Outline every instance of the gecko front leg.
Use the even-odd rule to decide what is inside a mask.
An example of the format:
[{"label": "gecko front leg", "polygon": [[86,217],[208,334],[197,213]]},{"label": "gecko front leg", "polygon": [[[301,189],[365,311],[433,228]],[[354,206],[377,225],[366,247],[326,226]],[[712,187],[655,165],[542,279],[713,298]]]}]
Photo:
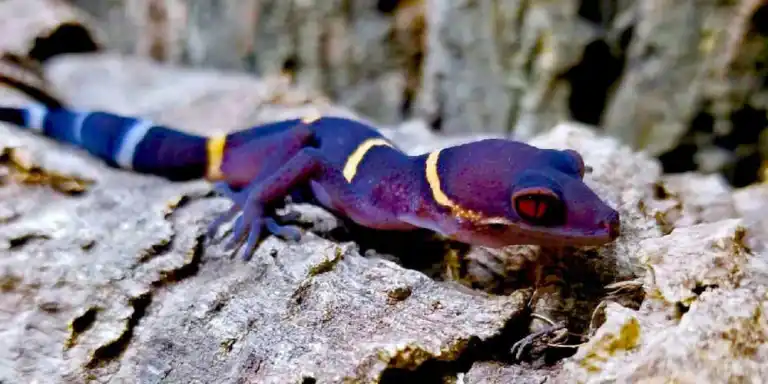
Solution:
[{"label": "gecko front leg", "polygon": [[[210,239],[214,238],[221,225],[235,218],[245,204],[248,190],[238,191],[234,191],[229,185],[224,182],[219,182],[214,184],[214,192],[215,192],[231,200],[233,204],[227,211],[220,215],[208,225],[206,233],[206,238]],[[282,224],[295,221],[301,216],[298,212],[290,212],[280,215],[275,212],[265,218],[265,225],[271,233],[286,240],[296,241],[300,240],[301,232],[297,226]]]},{"label": "gecko front leg", "polygon": [[[239,243],[247,233],[247,240],[242,259],[249,260],[260,238],[262,229],[266,227],[270,232],[279,235],[288,233],[292,227],[281,226],[272,217],[265,215],[264,208],[279,199],[284,197],[294,188],[304,183],[317,174],[319,170],[331,168],[318,150],[314,148],[304,148],[298,152],[288,162],[266,177],[255,181],[242,191],[236,192],[234,197],[235,205],[242,209],[242,213],[235,222],[232,244]],[[229,215],[230,211],[224,214]],[[242,204],[237,203],[242,200]]]},{"label": "gecko front leg", "polygon": [[272,233],[279,232],[265,214],[264,209],[276,200],[285,196],[294,188],[310,184],[322,190],[325,197],[319,200],[325,200],[324,207],[344,216],[361,225],[382,230],[413,229],[414,226],[400,219],[397,212],[388,207],[379,207],[367,196],[348,182],[340,170],[327,160],[318,148],[304,148],[279,169],[266,178],[255,182],[247,188],[247,195],[242,214],[235,223],[234,240],[238,241],[247,234],[247,245],[243,256],[245,260],[249,259],[260,237],[262,228],[266,227]]}]

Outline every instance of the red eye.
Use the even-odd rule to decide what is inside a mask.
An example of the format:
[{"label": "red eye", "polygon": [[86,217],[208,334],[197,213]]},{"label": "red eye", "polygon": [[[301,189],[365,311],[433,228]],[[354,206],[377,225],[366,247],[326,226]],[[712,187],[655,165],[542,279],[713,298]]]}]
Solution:
[{"label": "red eye", "polygon": [[542,218],[546,213],[548,206],[548,201],[545,199],[538,198],[538,196],[533,195],[531,196],[526,196],[522,197],[517,200],[518,210],[522,215],[534,218]]},{"label": "red eye", "polygon": [[549,225],[553,224],[561,218],[561,204],[559,199],[556,194],[549,190],[540,188],[530,188],[516,193],[513,197],[514,206],[517,213],[523,220],[539,225]]}]

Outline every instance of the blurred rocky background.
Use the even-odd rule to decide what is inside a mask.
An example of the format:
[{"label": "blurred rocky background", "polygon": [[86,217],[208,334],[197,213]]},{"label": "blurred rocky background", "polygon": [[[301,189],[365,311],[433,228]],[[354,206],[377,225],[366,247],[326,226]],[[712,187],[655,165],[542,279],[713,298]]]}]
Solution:
[{"label": "blurred rocky background", "polygon": [[[488,136],[509,136],[542,146],[579,149],[593,170],[584,180],[622,214],[622,236],[613,244],[596,249],[554,250],[529,245],[494,251],[418,239],[349,232],[325,211],[297,205],[308,231],[299,245],[269,237],[248,264],[218,245],[203,244],[198,232],[229,203],[212,195],[206,182],[177,183],[112,169],[80,151],[0,123],[0,382],[239,382],[270,383],[383,382],[530,383],[553,382],[765,382],[768,377],[768,191],[763,164],[768,157],[767,112],[768,4],[761,0],[401,0],[111,0],[0,0],[0,99],[5,103],[43,102],[131,114],[202,134],[219,133],[315,110],[371,120],[408,152],[418,152]],[[517,343],[547,326],[546,318],[565,324],[568,330]]]},{"label": "blurred rocky background", "polygon": [[[297,83],[322,91],[332,99],[381,123],[392,124],[413,117],[426,118],[434,130],[449,132],[488,132],[509,134],[517,138],[529,138],[565,119],[596,125],[626,143],[660,157],[665,171],[678,172],[693,170],[721,173],[734,185],[743,186],[760,178],[763,161],[768,155],[766,71],[768,58],[768,9],[762,0],[660,0],[656,1],[588,0],[537,1],[533,0],[323,0],[242,0],[238,2],[169,0],[71,0],[96,18],[87,28],[101,31],[107,48],[148,57],[163,62],[264,74],[290,72]],[[78,39],[61,39],[60,50],[74,50]]]}]

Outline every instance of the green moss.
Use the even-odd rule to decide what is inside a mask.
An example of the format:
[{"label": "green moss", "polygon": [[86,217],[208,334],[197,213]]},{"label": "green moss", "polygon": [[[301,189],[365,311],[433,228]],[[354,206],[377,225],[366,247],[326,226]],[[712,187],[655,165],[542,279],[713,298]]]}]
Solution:
[{"label": "green moss", "polygon": [[333,269],[336,264],[343,259],[343,255],[341,247],[336,247],[334,257],[330,258],[323,259],[320,263],[310,268],[309,273],[309,278],[320,274],[325,273]]},{"label": "green moss", "polygon": [[641,327],[637,319],[633,318],[623,325],[619,332],[619,337],[612,340],[607,346],[606,350],[612,355],[619,351],[629,351],[637,346],[641,332]]},{"label": "green moss", "polygon": [[618,353],[633,350],[638,344],[641,333],[641,327],[639,322],[636,318],[631,318],[620,328],[618,334],[607,334],[595,342],[592,348],[580,362],[580,366],[589,372],[594,373],[601,371],[600,365],[606,361],[608,356],[613,356]]},{"label": "green moss", "polygon": [[390,355],[387,351],[379,351],[378,358],[387,363],[387,368],[413,370],[419,367],[430,359],[449,361],[458,359],[460,355],[469,345],[469,340],[465,339],[460,339],[455,342],[440,350],[439,354],[435,355],[416,344],[410,343],[396,351],[394,355]]},{"label": "green moss", "polygon": [[233,346],[237,340],[236,338],[228,338],[220,342],[220,348],[222,352],[227,353],[231,352]]},{"label": "green moss", "polygon": [[389,300],[388,299],[389,304],[393,304],[404,300],[408,298],[412,293],[412,289],[406,285],[401,287],[397,287],[392,289],[387,292]]},{"label": "green moss", "polygon": [[12,275],[6,275],[4,276],[0,276],[0,292],[8,292],[13,290],[19,285],[22,280],[20,277]]},{"label": "green moss", "polygon": [[762,322],[763,314],[762,308],[759,304],[750,318],[734,323],[730,329],[721,333],[721,338],[730,342],[730,351],[734,357],[743,358],[753,358],[760,346],[768,342],[768,336],[764,331]]}]

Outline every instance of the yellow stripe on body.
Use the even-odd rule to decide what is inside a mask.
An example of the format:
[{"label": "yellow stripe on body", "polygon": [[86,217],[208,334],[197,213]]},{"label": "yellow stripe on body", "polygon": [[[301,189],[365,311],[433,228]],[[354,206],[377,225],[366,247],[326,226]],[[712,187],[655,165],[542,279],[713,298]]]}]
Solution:
[{"label": "yellow stripe on body", "polygon": [[[206,142],[207,156],[207,166],[205,178],[212,181],[222,180],[224,176],[221,171],[221,167],[227,138],[227,135],[219,135],[208,138]],[[306,116],[301,119],[301,122],[305,124],[310,124],[322,118],[322,115],[316,111],[314,113]]]},{"label": "yellow stripe on body", "polygon": [[221,170],[222,161],[227,137],[226,135],[219,135],[208,138],[206,143],[207,155],[207,166],[205,178],[212,181],[221,180],[224,176]]},{"label": "yellow stripe on body", "polygon": [[469,220],[473,222],[502,220],[507,221],[503,218],[486,218],[480,213],[463,207],[449,198],[442,189],[440,177],[438,171],[438,167],[439,157],[442,150],[437,150],[430,153],[427,158],[425,164],[425,175],[432,194],[433,200],[440,205],[449,208],[455,216]]},{"label": "yellow stripe on body", "polygon": [[441,183],[437,168],[439,157],[441,150],[437,150],[430,153],[427,158],[425,169],[426,177],[432,193],[433,199],[439,204],[446,207],[453,208],[459,206],[451,200],[443,191],[441,187]]},{"label": "yellow stripe on body", "polygon": [[394,147],[387,140],[380,138],[373,138],[364,141],[356,148],[348,158],[343,169],[343,175],[348,182],[351,182],[355,176],[359,166],[366,154],[373,148],[379,146],[383,146]]}]

